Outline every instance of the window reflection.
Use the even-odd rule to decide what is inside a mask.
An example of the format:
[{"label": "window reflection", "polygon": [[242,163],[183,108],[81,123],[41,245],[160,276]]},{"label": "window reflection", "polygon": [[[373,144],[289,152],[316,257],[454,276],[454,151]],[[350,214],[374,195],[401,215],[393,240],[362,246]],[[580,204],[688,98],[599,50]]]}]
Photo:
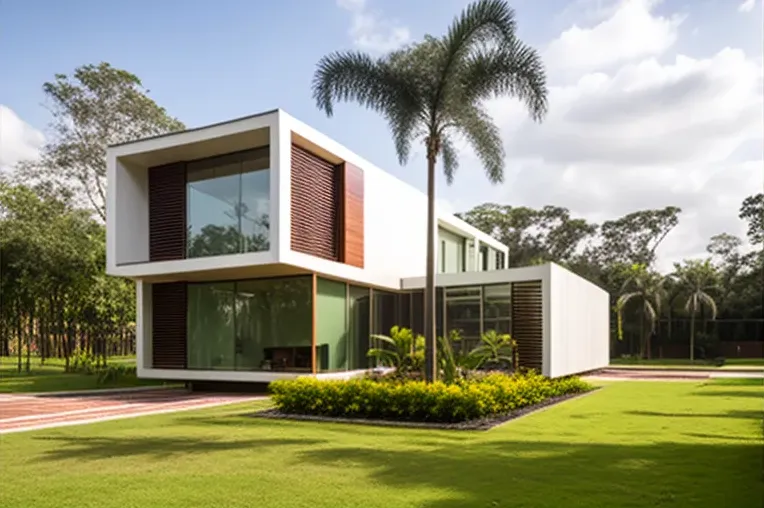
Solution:
[{"label": "window reflection", "polygon": [[483,315],[484,313],[483,324],[484,332],[493,330],[500,334],[511,334],[511,284],[502,284],[498,285],[484,286],[483,290],[484,304]]},{"label": "window reflection", "polygon": [[187,165],[187,254],[188,258],[269,250],[270,173],[269,169],[270,153],[269,146],[257,149],[193,162]]},{"label": "window reflection", "polygon": [[194,283],[188,285],[187,355],[189,369],[255,371],[259,370],[309,372],[312,366],[312,277],[301,277],[249,280],[224,283]]},{"label": "window reflection", "polygon": [[470,349],[478,344],[480,340],[482,327],[481,317],[481,287],[460,287],[445,289],[446,314],[446,333],[450,334],[452,330],[458,331],[462,338],[464,347]]}]

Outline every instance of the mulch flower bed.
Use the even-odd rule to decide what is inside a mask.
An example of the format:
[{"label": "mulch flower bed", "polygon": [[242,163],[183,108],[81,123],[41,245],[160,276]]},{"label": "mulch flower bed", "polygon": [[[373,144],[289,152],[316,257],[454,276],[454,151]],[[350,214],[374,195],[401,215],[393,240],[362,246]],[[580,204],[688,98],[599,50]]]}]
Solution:
[{"label": "mulch flower bed", "polygon": [[456,430],[487,430],[520,417],[565,401],[592,393],[601,388],[597,387],[587,392],[564,395],[547,399],[537,404],[518,409],[508,413],[491,417],[452,423],[443,423],[385,419],[351,418],[293,414],[283,413],[276,409],[268,409],[249,414],[248,416],[258,418],[322,422],[361,424],[366,425],[429,429]]}]

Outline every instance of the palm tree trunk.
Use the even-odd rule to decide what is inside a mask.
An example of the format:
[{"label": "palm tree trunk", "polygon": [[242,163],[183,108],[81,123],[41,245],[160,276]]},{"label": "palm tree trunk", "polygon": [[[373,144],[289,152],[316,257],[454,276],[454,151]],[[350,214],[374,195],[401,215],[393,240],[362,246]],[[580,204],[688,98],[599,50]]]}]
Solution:
[{"label": "palm tree trunk", "polygon": [[428,205],[427,212],[427,241],[426,278],[423,309],[424,313],[425,359],[425,377],[427,381],[433,381],[437,378],[436,343],[436,317],[435,278],[435,262],[434,255],[435,233],[435,155],[429,147],[428,150],[427,188]]},{"label": "palm tree trunk", "polygon": [[694,307],[691,313],[690,330],[690,359],[691,363],[694,363],[694,355],[695,333],[695,310]]}]

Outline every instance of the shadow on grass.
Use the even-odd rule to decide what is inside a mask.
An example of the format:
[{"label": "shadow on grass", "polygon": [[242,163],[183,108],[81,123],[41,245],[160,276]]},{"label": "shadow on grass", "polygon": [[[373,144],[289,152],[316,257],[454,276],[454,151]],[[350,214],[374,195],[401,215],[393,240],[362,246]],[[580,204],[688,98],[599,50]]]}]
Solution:
[{"label": "shadow on grass", "polygon": [[723,435],[702,433],[684,433],[683,435],[690,437],[699,438],[711,439],[716,440],[729,440],[751,442],[757,442],[761,443],[761,438],[754,437],[736,436]]},{"label": "shadow on grass", "polygon": [[324,467],[360,467],[368,470],[374,481],[399,489],[429,487],[443,493],[444,497],[419,506],[430,508],[454,508],[467,506],[580,507],[623,507],[672,506],[758,508],[761,500],[754,494],[763,488],[761,448],[759,444],[680,444],[664,442],[646,445],[592,444],[570,444],[563,442],[481,441],[458,445],[447,445],[431,450],[386,450],[382,448],[319,448],[299,453],[298,461]]},{"label": "shadow on grass", "polygon": [[727,418],[750,419],[762,420],[764,417],[764,409],[762,410],[734,410],[721,413],[689,413],[691,412],[681,413],[646,411],[639,410],[635,411],[626,411],[624,414],[636,416],[652,416],[664,418]]},{"label": "shadow on grass", "polygon": [[747,398],[755,398],[764,401],[764,391],[744,390],[715,390],[706,392],[700,391],[691,393],[693,396],[714,397],[723,397],[728,398],[732,397]]},{"label": "shadow on grass", "polygon": [[197,417],[179,416],[173,423],[178,425],[203,427],[208,426],[258,428],[265,432],[271,429],[306,429],[319,431],[324,434],[334,434],[362,436],[382,436],[386,435],[401,436],[401,440],[425,446],[442,446],[449,442],[459,443],[471,440],[482,431],[471,432],[427,429],[385,427],[347,423],[321,422],[313,422],[283,419],[272,419],[254,418],[251,411],[243,413],[206,417]]},{"label": "shadow on grass", "polygon": [[124,438],[98,437],[41,437],[36,439],[56,443],[56,448],[46,451],[39,459],[46,461],[71,460],[94,460],[135,456],[158,458],[166,458],[172,456],[221,452],[251,448],[259,448],[279,446],[311,446],[325,441],[314,439],[279,439],[217,440],[182,437],[146,437]]}]

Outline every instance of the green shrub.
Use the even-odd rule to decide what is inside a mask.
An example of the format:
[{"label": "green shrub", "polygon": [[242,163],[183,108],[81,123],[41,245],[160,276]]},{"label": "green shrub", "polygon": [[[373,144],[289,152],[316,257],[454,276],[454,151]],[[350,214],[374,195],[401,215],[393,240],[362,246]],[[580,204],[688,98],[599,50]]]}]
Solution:
[{"label": "green shrub", "polygon": [[123,378],[130,377],[136,377],[136,367],[122,364],[118,364],[114,365],[111,365],[98,371],[98,378],[97,380],[99,384],[112,384]]},{"label": "green shrub", "polygon": [[70,371],[72,372],[90,375],[96,373],[95,358],[90,352],[77,350],[75,351],[70,360]]},{"label": "green shrub", "polygon": [[503,414],[541,402],[551,397],[587,391],[592,388],[589,384],[577,378],[549,379],[533,373],[525,375],[510,375],[495,373],[469,379],[460,379],[450,385],[442,382],[427,383],[420,381],[389,381],[381,382],[366,378],[347,380],[320,380],[309,377],[271,382],[269,389],[277,409],[284,413],[336,417],[380,419],[453,423]]}]

